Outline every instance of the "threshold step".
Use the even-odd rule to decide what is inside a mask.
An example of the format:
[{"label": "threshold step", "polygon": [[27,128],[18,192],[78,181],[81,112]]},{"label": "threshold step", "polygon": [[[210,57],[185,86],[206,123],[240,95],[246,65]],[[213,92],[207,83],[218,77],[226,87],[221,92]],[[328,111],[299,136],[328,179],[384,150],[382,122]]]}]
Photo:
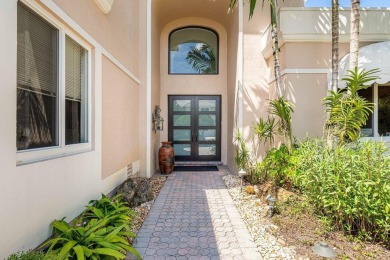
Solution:
[{"label": "threshold step", "polygon": [[219,166],[223,165],[223,163],[219,161],[175,161],[175,165],[178,166]]}]

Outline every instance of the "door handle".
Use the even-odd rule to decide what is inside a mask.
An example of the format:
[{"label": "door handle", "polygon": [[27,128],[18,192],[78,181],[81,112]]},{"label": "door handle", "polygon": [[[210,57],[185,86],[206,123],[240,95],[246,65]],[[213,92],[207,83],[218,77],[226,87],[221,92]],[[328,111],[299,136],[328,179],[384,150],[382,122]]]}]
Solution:
[{"label": "door handle", "polygon": [[198,139],[198,134],[199,133],[195,132],[195,140],[197,143]]}]

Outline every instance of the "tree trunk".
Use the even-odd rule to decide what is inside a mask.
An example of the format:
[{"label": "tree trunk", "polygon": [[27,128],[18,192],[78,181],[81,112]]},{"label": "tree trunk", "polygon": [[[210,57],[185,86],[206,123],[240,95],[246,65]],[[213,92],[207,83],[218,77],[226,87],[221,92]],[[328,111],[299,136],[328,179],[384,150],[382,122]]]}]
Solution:
[{"label": "tree trunk", "polygon": [[351,70],[356,69],[354,68],[358,66],[358,60],[359,38],[360,16],[360,0],[351,0],[351,31],[350,52],[350,58],[349,69]]},{"label": "tree trunk", "polygon": [[280,66],[279,53],[279,49],[277,23],[277,8],[275,0],[270,0],[271,20],[271,33],[273,44],[274,69],[275,77],[276,87],[278,98],[282,97],[282,90],[280,76]]},{"label": "tree trunk", "polygon": [[339,44],[339,1],[337,0],[332,0],[332,90],[337,92],[338,88],[338,76]]}]

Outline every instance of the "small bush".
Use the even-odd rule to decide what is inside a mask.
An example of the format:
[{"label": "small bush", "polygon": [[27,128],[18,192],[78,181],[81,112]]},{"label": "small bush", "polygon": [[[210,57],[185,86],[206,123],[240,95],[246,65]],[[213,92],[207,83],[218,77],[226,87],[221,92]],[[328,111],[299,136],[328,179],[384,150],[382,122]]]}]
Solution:
[{"label": "small bush", "polygon": [[91,205],[86,206],[87,210],[86,209],[82,215],[82,220],[88,222],[93,219],[105,219],[109,220],[107,225],[111,225],[117,227],[125,224],[125,230],[130,231],[131,220],[135,212],[131,210],[127,205],[127,203],[122,201],[122,196],[123,195],[119,194],[112,198],[111,199],[106,196],[103,193],[101,199],[97,200],[93,200],[88,203]]},{"label": "small bush", "polygon": [[[290,177],[292,173],[293,169],[293,155],[289,151],[288,147],[283,143],[279,148],[274,148],[268,151],[262,163],[262,168],[267,179],[271,180],[275,185],[280,186],[284,186],[290,189]],[[291,152],[294,153],[294,151]]]},{"label": "small bush", "polygon": [[306,194],[317,210],[326,216],[332,218],[336,225],[347,233],[357,235],[362,238],[385,242],[389,247],[390,225],[390,158],[386,156],[387,148],[382,142],[363,142],[346,145],[340,145],[329,151],[322,140],[308,140],[302,143],[294,156],[296,161],[294,174],[291,176],[294,182]]},{"label": "small bush", "polygon": [[74,221],[73,227],[63,220],[56,220],[52,223],[54,237],[42,245],[42,247],[48,247],[48,254],[54,253],[58,255],[58,259],[115,259],[124,259],[126,256],[126,252],[131,252],[140,259],[141,258],[137,251],[130,245],[127,238],[136,236],[130,231],[131,217],[133,213],[121,200],[120,195],[110,199],[103,195],[100,200],[91,201],[87,209],[82,215],[80,219]]},{"label": "small bush", "polygon": [[41,251],[28,251],[26,252],[18,252],[11,255],[6,259],[9,260],[44,260],[42,259],[49,260],[56,260],[59,258],[54,254],[46,254],[45,256],[45,253]]}]

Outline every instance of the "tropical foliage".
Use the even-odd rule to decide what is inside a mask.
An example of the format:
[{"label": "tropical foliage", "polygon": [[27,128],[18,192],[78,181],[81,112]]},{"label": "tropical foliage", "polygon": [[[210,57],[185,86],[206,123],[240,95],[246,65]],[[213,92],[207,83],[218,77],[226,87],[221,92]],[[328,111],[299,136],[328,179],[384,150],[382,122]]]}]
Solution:
[{"label": "tropical foliage", "polygon": [[268,142],[272,145],[274,143],[275,139],[275,129],[276,125],[275,122],[275,118],[271,117],[268,117],[266,121],[262,118],[259,119],[258,122],[254,123],[253,127],[253,131],[256,136],[260,142],[264,144]]},{"label": "tropical foliage", "polygon": [[56,220],[52,223],[53,229],[53,238],[46,242],[41,247],[48,247],[47,253],[57,255],[57,259],[76,259],[80,260],[85,259],[124,259],[126,256],[126,252],[131,252],[140,259],[140,254],[128,243],[127,237],[136,237],[130,230],[129,226],[131,223],[131,211],[121,199],[120,195],[110,199],[103,194],[101,200],[93,200],[82,215],[80,219],[76,219],[71,227],[64,219],[60,220]]},{"label": "tropical foliage", "polygon": [[102,198],[99,200],[94,200],[90,201],[90,205],[86,207],[87,209],[83,214],[83,221],[89,221],[93,219],[108,219],[108,225],[110,225],[117,227],[125,224],[125,229],[129,231],[129,224],[132,218],[135,213],[126,205],[126,203],[121,200],[122,195],[120,193],[111,199],[106,196],[102,193]]},{"label": "tropical foliage", "polygon": [[293,143],[292,130],[292,115],[294,111],[293,108],[293,104],[282,97],[279,98],[275,100],[270,100],[270,106],[269,113],[274,116],[278,118],[278,120],[276,124],[278,133],[283,137],[286,143],[288,150],[291,151]]},{"label": "tropical foliage", "polygon": [[268,151],[264,159],[261,164],[262,166],[262,172],[261,174],[263,179],[271,180],[275,185],[279,186],[283,186],[287,188],[291,188],[291,176],[293,173],[293,168],[294,163],[293,162],[294,158],[286,145],[282,144],[279,148],[274,148]]},{"label": "tropical foliage", "polygon": [[186,58],[187,62],[191,65],[193,69],[202,74],[216,74],[217,72],[217,65],[215,55],[213,48],[205,44],[201,44],[200,46],[196,46],[191,48],[191,49],[188,53]]},{"label": "tropical foliage", "polygon": [[334,91],[329,91],[329,95],[322,100],[324,104],[329,117],[326,123],[325,129],[327,130],[329,135],[335,137],[339,143],[344,143],[354,141],[356,141],[360,135],[360,128],[366,123],[369,116],[372,112],[373,104],[369,102],[364,98],[359,96],[359,90],[365,89],[368,87],[367,83],[378,78],[375,74],[378,73],[378,69],[368,70],[370,71],[362,70],[359,72],[356,67],[353,71],[349,71],[349,75],[343,79],[346,83],[347,87],[336,92]]},{"label": "tropical foliage", "polygon": [[56,260],[58,259],[56,255],[54,254],[45,254],[44,252],[40,251],[29,251],[25,252],[18,252],[11,255],[6,259],[9,260]]},{"label": "tropical foliage", "polygon": [[241,169],[248,171],[252,168],[253,156],[251,151],[246,144],[242,131],[238,131],[235,136],[236,151],[235,152],[235,162],[238,168]]},{"label": "tropical foliage", "polygon": [[362,238],[385,242],[389,247],[390,225],[390,159],[387,155],[388,149],[382,142],[358,142],[353,145],[339,145],[329,152],[327,148],[325,142],[321,140],[311,139],[301,143],[294,156],[294,174],[290,175],[294,182],[304,193],[317,209],[320,214],[332,219],[335,225],[349,234],[358,235]]}]

